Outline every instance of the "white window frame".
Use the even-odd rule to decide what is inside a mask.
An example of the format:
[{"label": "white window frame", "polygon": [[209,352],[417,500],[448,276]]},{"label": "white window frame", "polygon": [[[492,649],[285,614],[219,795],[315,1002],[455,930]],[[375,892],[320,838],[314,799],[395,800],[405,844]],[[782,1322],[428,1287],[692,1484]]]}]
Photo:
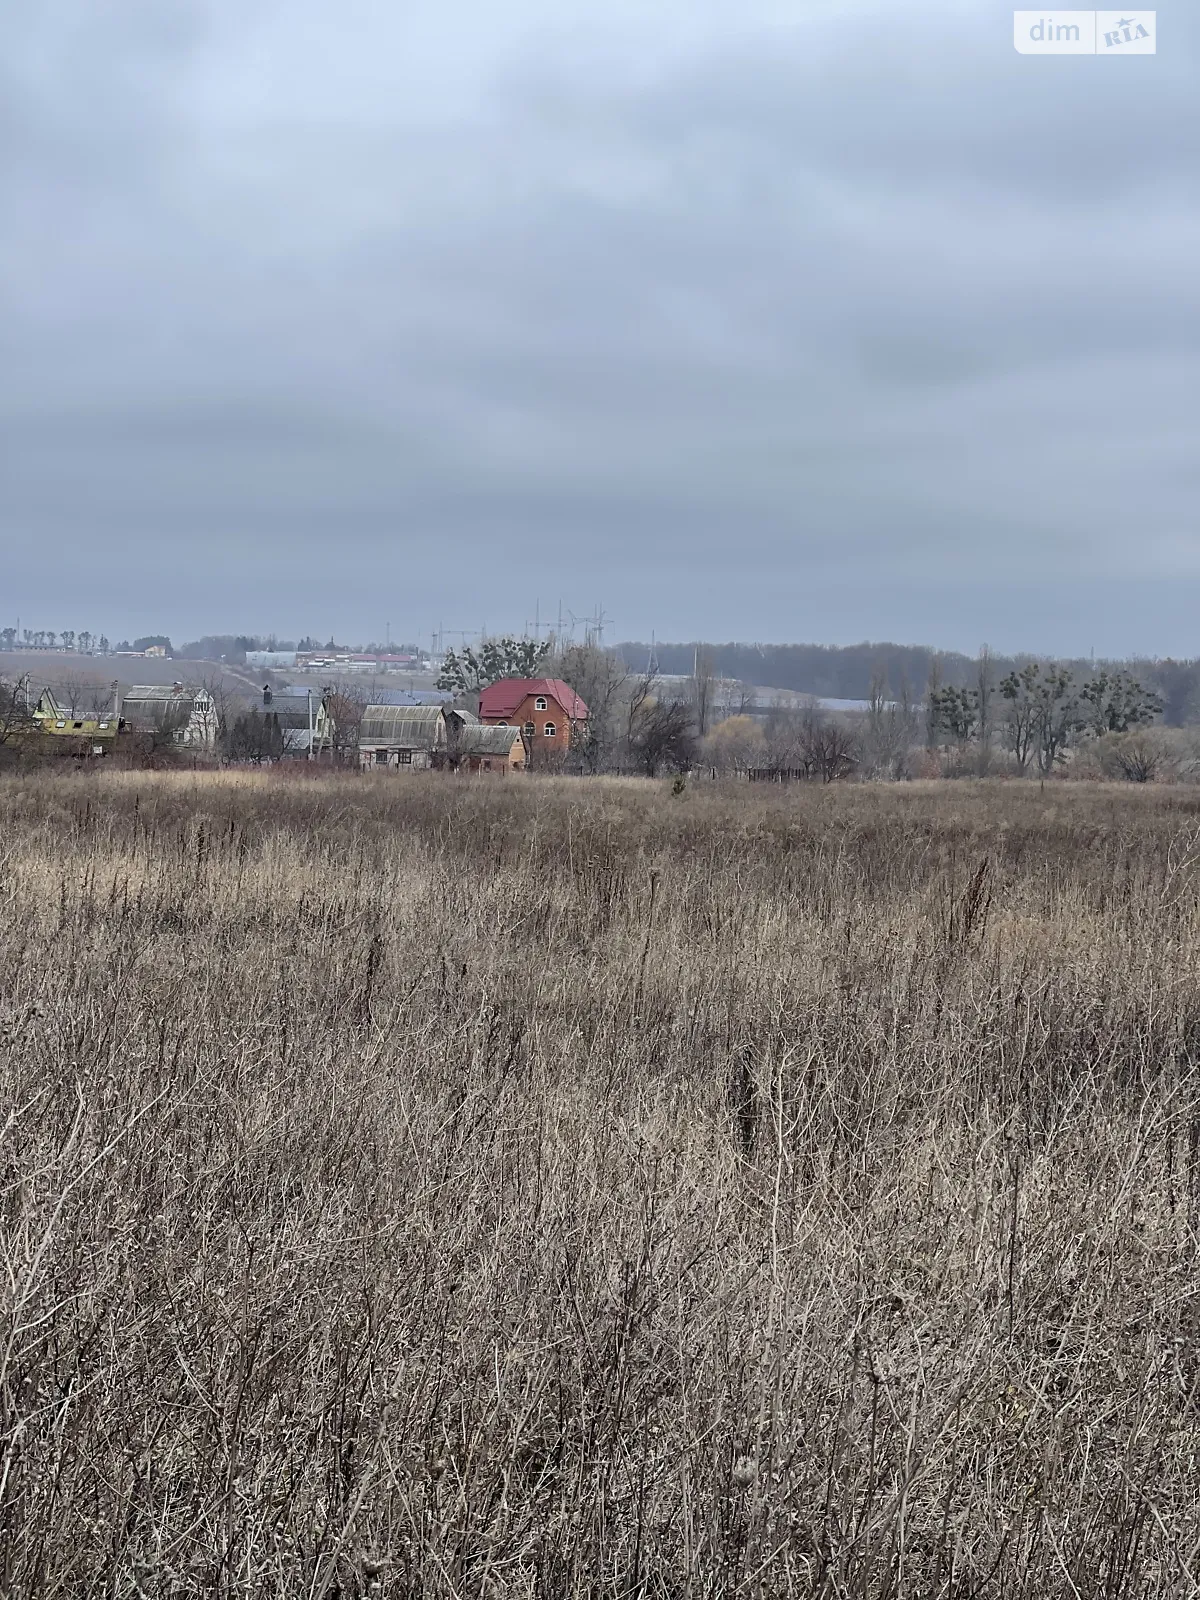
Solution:
[{"label": "white window frame", "polygon": [[556,723],[548,721],[544,725],[544,736],[548,738],[555,738],[557,735],[557,730]]},{"label": "white window frame", "polygon": [[547,711],[547,700],[545,696],[537,696],[535,699],[535,711],[542,712]]}]

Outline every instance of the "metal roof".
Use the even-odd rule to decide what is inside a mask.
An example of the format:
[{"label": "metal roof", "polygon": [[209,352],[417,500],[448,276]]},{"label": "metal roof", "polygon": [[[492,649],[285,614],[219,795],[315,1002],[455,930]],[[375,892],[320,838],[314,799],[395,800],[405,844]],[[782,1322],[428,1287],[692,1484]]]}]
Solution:
[{"label": "metal roof", "polygon": [[519,729],[507,726],[474,726],[464,731],[458,743],[458,752],[468,756],[509,755],[514,744],[524,744]]},{"label": "metal roof", "polygon": [[429,689],[416,690],[376,688],[373,693],[372,704],[383,706],[406,706],[410,707],[446,705],[453,700],[453,694],[448,691]]},{"label": "metal roof", "polygon": [[209,702],[204,711],[215,709],[208,691],[198,685],[177,689],[164,684],[132,687],[121,699],[120,714],[131,726],[140,723],[161,727],[166,719],[181,719],[185,722],[195,713],[197,700],[203,698]]},{"label": "metal roof", "polygon": [[393,706],[375,703],[367,706],[360,721],[359,745],[387,745],[431,751],[445,743],[443,715],[441,706],[425,707]]},{"label": "metal roof", "polygon": [[447,741],[447,726],[478,726],[476,717],[470,711],[441,705],[423,706],[394,705],[374,702],[366,707],[360,723],[359,746],[385,745],[424,750],[445,749]]},{"label": "metal roof", "polygon": [[196,696],[208,692],[201,686],[179,686],[164,684],[132,686],[123,697],[124,702],[135,701],[161,701],[194,700]]},{"label": "metal roof", "polygon": [[[273,718],[281,729],[309,729],[310,711],[308,700],[298,701],[291,696],[283,701],[276,699],[270,703],[257,708],[265,718]],[[314,726],[321,720],[321,701],[315,697],[311,709],[311,715]]]}]

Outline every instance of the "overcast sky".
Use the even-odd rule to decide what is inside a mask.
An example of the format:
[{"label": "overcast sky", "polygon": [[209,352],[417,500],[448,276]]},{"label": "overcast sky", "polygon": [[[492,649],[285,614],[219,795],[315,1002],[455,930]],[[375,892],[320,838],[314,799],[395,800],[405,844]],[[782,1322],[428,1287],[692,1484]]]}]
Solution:
[{"label": "overcast sky", "polygon": [[1017,55],[1010,9],[980,0],[869,8],[833,0],[43,0],[5,9],[0,72],[0,623],[173,635],[234,631],[396,638],[445,629],[520,629],[532,615],[606,608],[613,637],[851,641],[870,638],[1061,652],[1200,654],[1200,16],[1193,2],[1159,10],[1159,54],[1130,60]]}]

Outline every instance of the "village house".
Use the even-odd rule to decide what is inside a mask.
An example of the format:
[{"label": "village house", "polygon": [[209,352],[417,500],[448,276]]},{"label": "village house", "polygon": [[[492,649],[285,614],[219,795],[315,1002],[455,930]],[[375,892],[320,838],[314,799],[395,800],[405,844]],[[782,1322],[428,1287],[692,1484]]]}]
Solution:
[{"label": "village house", "polygon": [[442,764],[452,744],[460,738],[463,727],[477,721],[470,713],[441,705],[395,705],[375,701],[363,711],[359,735],[360,766],[427,769]]},{"label": "village house", "polygon": [[317,756],[333,749],[337,725],[331,707],[331,694],[326,690],[315,692],[306,688],[292,687],[276,690],[264,684],[261,706],[257,707],[272,745],[283,755]]},{"label": "village house", "polygon": [[219,729],[219,718],[215,700],[207,689],[197,686],[185,686],[178,682],[172,685],[145,685],[132,687],[124,697],[121,709],[125,725],[133,731],[159,737],[178,745],[212,751],[216,746]]},{"label": "village house", "polygon": [[585,702],[563,680],[550,678],[532,679],[505,678],[497,681],[481,691],[479,717],[482,724],[498,727],[514,726],[522,732],[529,759],[566,753],[571,747],[576,730],[586,723],[589,713]]},{"label": "village house", "polygon": [[466,770],[473,772],[503,772],[523,770],[526,760],[525,746],[519,729],[482,727],[470,711],[449,705],[390,704],[379,702],[367,706],[360,726],[359,757],[362,768]]},{"label": "village house", "polygon": [[78,715],[60,705],[53,692],[48,687],[43,689],[30,715],[39,732],[60,742],[64,752],[87,756],[104,756],[115,747],[120,720],[116,711]]}]

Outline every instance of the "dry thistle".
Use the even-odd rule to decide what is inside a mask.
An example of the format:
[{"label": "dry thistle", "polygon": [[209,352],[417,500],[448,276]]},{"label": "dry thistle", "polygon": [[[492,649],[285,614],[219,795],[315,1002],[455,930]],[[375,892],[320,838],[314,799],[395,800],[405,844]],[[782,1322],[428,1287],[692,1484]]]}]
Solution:
[{"label": "dry thistle", "polygon": [[746,1454],[741,1454],[735,1462],[732,1471],[732,1480],[734,1487],[740,1491],[748,1490],[757,1480],[758,1474],[758,1466],[754,1457]]},{"label": "dry thistle", "polygon": [[384,1555],[372,1550],[368,1550],[360,1554],[359,1562],[363,1577],[368,1584],[373,1584],[387,1571],[391,1563]]}]

